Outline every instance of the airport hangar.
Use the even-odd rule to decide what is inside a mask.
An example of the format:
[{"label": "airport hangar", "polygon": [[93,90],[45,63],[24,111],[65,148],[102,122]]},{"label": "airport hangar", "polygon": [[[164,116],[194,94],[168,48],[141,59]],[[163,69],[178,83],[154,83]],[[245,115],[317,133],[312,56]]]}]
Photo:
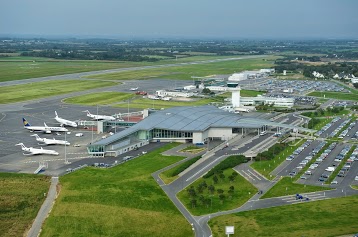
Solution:
[{"label": "airport hangar", "polygon": [[[257,118],[244,116],[238,114],[227,112],[210,105],[203,106],[183,107],[175,107],[155,112],[136,124],[118,133],[88,145],[87,148],[89,155],[93,157],[116,156],[120,155],[132,150],[135,150],[152,142],[183,142],[197,144],[203,144],[209,140],[228,140],[239,134],[246,134],[257,130],[259,133],[266,130],[268,126],[279,128],[296,129],[305,132],[313,133],[314,130],[304,128]],[[111,126],[116,122],[112,121],[104,121],[105,126]]]}]

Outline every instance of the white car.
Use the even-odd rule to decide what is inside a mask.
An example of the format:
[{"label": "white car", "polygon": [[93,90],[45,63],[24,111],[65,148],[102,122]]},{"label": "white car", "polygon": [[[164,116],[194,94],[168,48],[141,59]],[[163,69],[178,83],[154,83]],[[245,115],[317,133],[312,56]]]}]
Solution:
[{"label": "white car", "polygon": [[355,181],[358,181],[358,174],[355,178]]},{"label": "white car", "polygon": [[333,184],[338,184],[338,181],[336,180],[334,180],[330,183]]},{"label": "white car", "polygon": [[335,170],[335,167],[327,167],[325,170],[325,171],[332,172]]},{"label": "white car", "polygon": [[83,135],[83,133],[76,133],[75,136],[78,137],[82,137]]}]

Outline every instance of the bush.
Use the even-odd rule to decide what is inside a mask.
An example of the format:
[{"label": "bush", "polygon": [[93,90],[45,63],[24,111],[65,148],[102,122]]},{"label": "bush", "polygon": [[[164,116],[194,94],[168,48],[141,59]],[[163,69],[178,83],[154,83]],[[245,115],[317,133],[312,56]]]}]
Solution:
[{"label": "bush", "polygon": [[268,150],[258,154],[255,160],[270,160],[274,158],[275,156],[276,155],[285,149],[286,145],[286,143],[278,143],[268,149]]},{"label": "bush", "polygon": [[222,161],[216,166],[212,169],[205,175],[204,174],[203,178],[208,178],[215,174],[216,173],[220,173],[229,168],[233,168],[238,165],[242,163],[246,163],[248,161],[246,157],[242,155],[234,155],[236,156],[231,156]]},{"label": "bush", "polygon": [[201,156],[197,156],[197,157],[191,159],[185,162],[180,165],[175,169],[173,171],[170,175],[170,177],[173,177],[177,175],[186,169],[193,164],[198,160],[202,157]]}]

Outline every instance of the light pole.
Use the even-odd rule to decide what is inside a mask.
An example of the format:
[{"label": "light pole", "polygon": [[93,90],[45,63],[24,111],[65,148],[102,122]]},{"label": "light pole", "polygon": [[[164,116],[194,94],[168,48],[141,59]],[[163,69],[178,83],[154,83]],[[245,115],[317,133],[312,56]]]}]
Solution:
[{"label": "light pole", "polygon": [[71,164],[70,163],[67,159],[67,141],[66,136],[67,132],[65,132],[65,162],[63,163],[67,164]]}]

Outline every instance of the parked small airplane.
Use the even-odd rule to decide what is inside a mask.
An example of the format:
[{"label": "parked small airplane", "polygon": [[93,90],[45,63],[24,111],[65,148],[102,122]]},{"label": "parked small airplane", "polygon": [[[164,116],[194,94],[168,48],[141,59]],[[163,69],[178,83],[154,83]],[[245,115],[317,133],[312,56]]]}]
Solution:
[{"label": "parked small airplane", "polygon": [[116,119],[112,116],[102,115],[96,115],[92,114],[87,110],[82,112],[87,112],[87,116],[93,119],[98,120],[114,120]]},{"label": "parked small airplane", "polygon": [[68,130],[66,128],[62,127],[50,127],[45,124],[47,123],[44,123],[44,126],[34,126],[30,125],[26,119],[24,117],[23,120],[24,128],[25,128],[33,132],[34,131],[43,131],[44,133],[48,133],[48,134],[52,132],[67,132]]},{"label": "parked small airplane", "polygon": [[131,91],[136,91],[140,88],[136,87],[134,88],[130,88]]},{"label": "parked small airplane", "polygon": [[41,142],[42,144],[39,143],[39,145],[57,145],[55,144],[62,145],[69,145],[71,144],[67,141],[63,140],[56,140],[54,137],[53,139],[41,138],[36,134],[34,134],[30,136],[34,136],[38,142]]},{"label": "parked small airplane", "polygon": [[68,125],[66,126],[76,127],[77,127],[77,126],[76,122],[75,122],[68,120],[62,118],[58,116],[57,112],[55,110],[55,113],[56,117],[54,119],[62,125],[60,126]]},{"label": "parked small airplane", "polygon": [[18,143],[20,144],[16,144],[16,146],[21,146],[23,151],[28,153],[23,153],[23,155],[37,155],[42,154],[55,155],[59,155],[59,153],[53,150],[48,150],[41,148],[35,148],[31,147],[27,148],[23,143]]}]

